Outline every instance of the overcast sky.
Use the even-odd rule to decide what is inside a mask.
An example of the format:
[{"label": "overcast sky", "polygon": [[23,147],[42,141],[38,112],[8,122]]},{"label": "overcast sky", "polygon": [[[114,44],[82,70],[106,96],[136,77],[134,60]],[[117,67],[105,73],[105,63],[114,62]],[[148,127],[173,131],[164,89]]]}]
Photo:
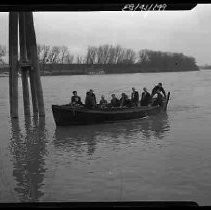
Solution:
[{"label": "overcast sky", "polygon": [[[133,49],[137,51],[141,49],[146,49],[175,52],[181,52],[186,55],[195,57],[198,64],[202,65],[207,63],[211,64],[211,4],[205,4],[203,5],[199,5],[190,11],[164,11],[156,12],[152,11],[147,13],[138,11],[134,12],[79,12],[38,12],[34,13],[34,19],[37,38],[37,42],[41,44],[52,45],[64,45],[69,47],[73,53],[79,54],[84,53],[89,45],[93,45],[97,46],[101,44],[119,44],[124,47]],[[0,44],[6,45],[8,48],[8,13],[0,13]]]}]

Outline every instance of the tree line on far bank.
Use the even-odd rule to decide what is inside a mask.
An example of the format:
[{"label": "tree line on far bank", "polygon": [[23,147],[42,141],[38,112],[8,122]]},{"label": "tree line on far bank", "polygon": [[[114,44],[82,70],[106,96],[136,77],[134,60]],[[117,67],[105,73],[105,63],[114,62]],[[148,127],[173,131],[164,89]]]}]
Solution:
[{"label": "tree line on far bank", "polygon": [[211,69],[211,65],[205,64],[207,65],[201,66],[198,67],[205,70],[210,70]]},{"label": "tree line on far bank", "polygon": [[[177,70],[198,70],[198,66],[196,64],[195,58],[188,56],[186,56],[182,53],[176,53],[156,51],[145,49],[137,52],[132,49],[123,48],[119,45],[108,45],[108,44],[97,46],[89,46],[85,55],[84,56],[80,55],[75,56],[66,46],[57,46],[41,45],[39,44],[37,48],[39,61],[41,65],[50,64],[103,64],[101,65],[110,64],[137,64],[144,68],[149,68],[153,69],[157,68]],[[6,47],[0,45],[0,64],[5,63],[4,58],[6,54]]]}]

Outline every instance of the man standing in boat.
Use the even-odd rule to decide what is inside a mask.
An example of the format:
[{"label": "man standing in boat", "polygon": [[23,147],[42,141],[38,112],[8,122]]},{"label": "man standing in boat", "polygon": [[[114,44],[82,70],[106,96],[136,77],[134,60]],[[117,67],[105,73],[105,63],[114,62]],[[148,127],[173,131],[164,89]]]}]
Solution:
[{"label": "man standing in boat", "polygon": [[137,92],[133,86],[132,90],[131,99],[132,104],[136,106],[138,106],[139,100],[139,95],[138,90]]},{"label": "man standing in boat", "polygon": [[95,108],[97,104],[96,101],[96,97],[93,90],[91,88],[89,92],[87,92],[85,100],[85,106],[88,108]]},{"label": "man standing in boat", "polygon": [[162,85],[162,83],[158,83],[158,85],[156,85],[153,89],[151,94],[151,98],[153,98],[153,96],[158,92],[156,91],[162,92],[165,98],[166,98],[166,94],[164,89]]},{"label": "man standing in boat", "polygon": [[90,90],[90,95],[92,98],[94,108],[97,104],[96,99],[96,97],[93,90],[91,88]]},{"label": "man standing in boat", "polygon": [[154,101],[153,100],[152,106],[158,106],[156,105],[163,106],[163,95],[162,95],[160,90],[156,90],[158,91],[154,94],[157,94],[157,96]]},{"label": "man standing in boat", "polygon": [[148,106],[149,105],[151,101],[151,97],[149,92],[147,90],[145,86],[143,89],[141,100],[141,102],[140,100],[141,106]]}]

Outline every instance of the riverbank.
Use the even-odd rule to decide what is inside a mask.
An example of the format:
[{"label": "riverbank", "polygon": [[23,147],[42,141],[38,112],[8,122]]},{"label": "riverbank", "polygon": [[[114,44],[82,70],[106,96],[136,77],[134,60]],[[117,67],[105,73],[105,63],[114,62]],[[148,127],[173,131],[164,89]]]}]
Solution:
[{"label": "riverbank", "polygon": [[[43,64],[45,65],[40,65],[40,72],[42,76],[55,75],[80,75],[101,74],[114,74],[135,73],[145,73],[150,72],[148,73],[165,72],[176,72],[195,71],[199,71],[199,67],[191,67],[179,66],[175,65],[174,67],[153,67],[145,66],[138,64],[103,64],[105,65],[99,64]],[[1,74],[5,75],[6,72],[9,72],[9,67],[7,66],[8,67],[0,68],[0,72]]]}]

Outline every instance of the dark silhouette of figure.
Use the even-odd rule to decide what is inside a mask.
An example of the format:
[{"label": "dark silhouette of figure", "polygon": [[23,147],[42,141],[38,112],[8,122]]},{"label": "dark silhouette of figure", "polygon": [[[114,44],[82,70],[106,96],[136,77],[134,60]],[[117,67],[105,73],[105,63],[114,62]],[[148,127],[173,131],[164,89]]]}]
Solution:
[{"label": "dark silhouette of figure", "polygon": [[130,107],[132,105],[131,101],[125,93],[122,93],[122,95],[120,99],[120,107],[125,107],[123,106]]},{"label": "dark silhouette of figure", "polygon": [[105,108],[106,107],[108,103],[107,104],[107,100],[105,100],[105,98],[102,94],[100,102],[100,106],[101,108]]},{"label": "dark silhouette of figure", "polygon": [[144,86],[141,99],[140,104],[141,102],[141,106],[148,106],[151,102],[151,95],[150,94]]},{"label": "dark silhouette of figure", "polygon": [[138,106],[139,102],[139,95],[138,90],[137,92],[133,86],[131,96],[131,101],[133,105]]},{"label": "dark silhouette of figure", "polygon": [[159,84],[155,86],[152,91],[151,95],[152,99],[153,97],[157,92],[158,90],[163,93],[163,95],[166,99],[166,93],[162,85],[162,83],[157,83]]},{"label": "dark silhouette of figure", "polygon": [[158,89],[156,93],[157,95],[157,96],[154,101],[153,100],[152,106],[158,106],[156,105],[162,106],[163,104],[163,97],[159,90]]},{"label": "dark silhouette of figure", "polygon": [[96,97],[93,90],[90,89],[90,91],[86,93],[85,104],[86,107],[91,109],[96,107],[97,103],[96,102]]},{"label": "dark silhouette of figure", "polygon": [[71,104],[74,105],[82,105],[81,99],[82,98],[77,95],[77,91],[73,91],[73,96],[71,98]]},{"label": "dark silhouette of figure", "polygon": [[115,95],[116,94],[112,94],[111,97],[112,97],[111,102],[111,106],[113,107],[117,107],[121,104],[120,103],[119,101]]}]

